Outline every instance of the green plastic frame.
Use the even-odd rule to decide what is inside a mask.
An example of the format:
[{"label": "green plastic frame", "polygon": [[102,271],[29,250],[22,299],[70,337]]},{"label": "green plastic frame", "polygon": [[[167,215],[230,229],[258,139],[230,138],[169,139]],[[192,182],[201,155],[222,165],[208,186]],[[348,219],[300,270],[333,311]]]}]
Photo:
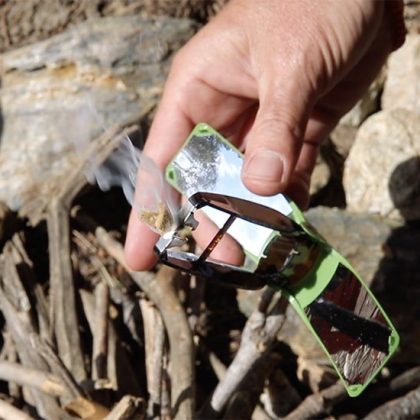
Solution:
[{"label": "green plastic frame", "polygon": [[[400,339],[398,333],[385,312],[373,294],[348,261],[325,241],[307,221],[301,211],[295,203],[288,199],[292,212],[286,216],[291,218],[310,236],[316,241],[322,244],[323,251],[318,257],[312,269],[299,282],[292,290],[281,289],[298,314],[324,350],[351,397],[359,396],[379,373],[398,348]],[[310,320],[305,312],[305,308],[320,296],[331,280],[340,263],[352,272],[378,307],[390,330],[388,354],[383,359],[379,367],[375,370],[364,384],[348,384],[319,336],[313,327]],[[201,122],[192,131],[186,141],[184,146],[189,143],[192,138],[211,135],[216,137],[230,148],[240,153],[235,147],[219,133],[207,124]],[[166,168],[166,177],[169,183],[180,192],[185,193],[180,189],[172,161]],[[258,257],[251,255],[253,259]]]}]

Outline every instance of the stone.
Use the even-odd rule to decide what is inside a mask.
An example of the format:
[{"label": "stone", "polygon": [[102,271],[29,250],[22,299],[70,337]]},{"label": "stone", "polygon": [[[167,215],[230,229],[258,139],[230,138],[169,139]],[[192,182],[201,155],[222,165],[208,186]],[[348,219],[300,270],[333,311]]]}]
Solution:
[{"label": "stone", "polygon": [[381,72],[369,87],[367,92],[363,96],[348,113],[344,115],[330,135],[330,137],[336,147],[337,150],[343,158],[347,157],[356,137],[358,127],[365,121],[367,117],[378,110],[379,98],[384,85],[386,74],[385,68],[383,68]]},{"label": "stone", "polygon": [[321,145],[314,171],[311,178],[310,189],[310,206],[313,207],[321,205],[331,207],[337,207],[341,208],[345,207],[345,201],[344,192],[342,184],[342,180],[344,160],[343,156],[339,153],[336,146],[330,138]]},{"label": "stone", "polygon": [[420,219],[420,120],[419,116],[409,111],[399,109],[390,111],[383,111],[375,114],[371,117],[360,127],[355,142],[345,163],[344,174],[344,185],[348,207],[352,211],[375,213],[392,218],[411,220]]},{"label": "stone", "polygon": [[380,73],[373,82],[372,82],[367,91],[363,96],[354,106],[350,111],[341,118],[340,123],[342,125],[350,126],[355,127],[359,127],[364,120],[371,114],[377,110],[378,110],[378,99],[383,88],[386,73],[384,68]]},{"label": "stone", "polygon": [[69,1],[55,0],[9,0],[5,2],[0,0],[0,53],[43,40],[63,32],[73,25],[96,18],[102,17],[131,16],[135,15],[149,18],[159,16],[195,19],[201,23],[205,22],[219,11],[228,0],[125,0],[73,0]]},{"label": "stone", "polygon": [[420,34],[420,2],[411,0],[404,0],[404,18],[407,29],[409,33],[416,34]]},{"label": "stone", "polygon": [[337,152],[344,158],[347,158],[356,137],[357,133],[357,127],[349,125],[339,123],[330,134],[330,138],[336,147]]},{"label": "stone", "polygon": [[382,109],[389,110],[403,108],[420,115],[420,34],[408,34],[403,46],[392,54],[388,61],[388,69],[387,76],[382,97]]},{"label": "stone", "polygon": [[112,125],[143,116],[155,108],[160,97],[173,53],[191,37],[195,30],[195,25],[191,20],[170,18],[146,19],[133,16],[96,19],[79,25],[49,39],[30,46],[8,52],[3,55],[3,72],[1,94],[1,104],[3,124],[0,147],[0,199],[6,202],[12,209],[17,210],[35,195],[44,195],[51,184],[59,183],[80,157],[74,150],[74,144],[87,143]]}]

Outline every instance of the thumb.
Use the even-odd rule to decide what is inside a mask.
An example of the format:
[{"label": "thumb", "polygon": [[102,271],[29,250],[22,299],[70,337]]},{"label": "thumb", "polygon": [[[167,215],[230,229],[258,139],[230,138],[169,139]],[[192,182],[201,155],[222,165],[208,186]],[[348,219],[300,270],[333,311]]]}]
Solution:
[{"label": "thumb", "polygon": [[242,179],[246,187],[254,193],[262,195],[272,195],[285,190],[290,181],[302,147],[305,130],[312,103],[310,91],[303,92],[302,86],[294,88],[293,83],[289,83],[287,88],[273,88],[277,83],[266,83],[266,88],[260,92],[260,106],[253,126],[247,136],[245,158],[242,174]]}]

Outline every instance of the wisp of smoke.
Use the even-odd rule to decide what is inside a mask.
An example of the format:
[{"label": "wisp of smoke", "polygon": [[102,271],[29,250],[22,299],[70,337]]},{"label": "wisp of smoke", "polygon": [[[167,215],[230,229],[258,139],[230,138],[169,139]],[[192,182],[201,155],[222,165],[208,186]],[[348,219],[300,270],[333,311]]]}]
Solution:
[{"label": "wisp of smoke", "polygon": [[[92,160],[85,165],[85,173],[90,183],[96,183],[102,191],[106,191],[113,187],[121,187],[127,200],[142,221],[155,231],[161,234],[173,228],[176,221],[178,207],[174,199],[170,186],[166,182],[162,173],[153,161],[133,145],[133,144],[127,135],[104,163],[100,164]],[[80,112],[74,126],[80,128],[78,138],[73,141],[78,154],[83,154],[89,146],[91,135],[91,128],[98,125],[104,129],[105,125],[103,119],[92,102],[92,98],[87,98],[85,107]]]},{"label": "wisp of smoke", "polygon": [[160,234],[170,229],[173,225],[176,219],[176,213],[177,207],[171,193],[169,185],[165,181],[161,172],[153,161],[133,145],[129,138],[127,137],[121,141],[119,146],[102,165],[91,168],[88,179],[95,180],[100,189],[104,191],[108,190],[112,187],[118,186],[122,188],[127,200],[139,216],[142,221],[146,223],[154,230]]}]

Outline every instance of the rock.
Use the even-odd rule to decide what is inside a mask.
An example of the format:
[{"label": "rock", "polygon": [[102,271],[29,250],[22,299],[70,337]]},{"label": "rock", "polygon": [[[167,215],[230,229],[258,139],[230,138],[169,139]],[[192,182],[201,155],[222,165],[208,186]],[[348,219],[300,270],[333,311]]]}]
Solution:
[{"label": "rock", "polygon": [[344,176],[344,186],[346,194],[347,203],[350,210],[361,212],[377,213],[387,217],[414,220],[420,218],[420,120],[418,116],[411,112],[404,110],[381,111],[369,118],[359,129],[355,142],[345,163]]},{"label": "rock", "polygon": [[319,153],[317,157],[316,165],[312,174],[311,179],[309,192],[311,196],[317,193],[328,184],[331,174],[329,166],[321,156]]},{"label": "rock", "polygon": [[407,29],[409,33],[416,34],[420,34],[420,2],[411,0],[404,0],[404,18]]},{"label": "rock", "polygon": [[40,41],[61,33],[73,25],[88,20],[101,17],[130,16],[136,15],[150,18],[160,16],[194,19],[201,22],[205,22],[212,16],[218,12],[227,0],[179,0],[175,1],[169,0],[75,0],[70,1],[54,0],[9,0],[5,2],[0,0],[0,53],[19,47]]},{"label": "rock", "polygon": [[336,146],[329,138],[320,146],[320,151],[317,157],[317,163],[311,178],[310,191],[310,206],[315,207],[321,205],[332,207],[345,207],[345,203],[344,190],[342,184],[342,180],[344,160],[343,156],[338,153]]},{"label": "rock", "polygon": [[371,114],[377,110],[379,105],[378,100],[379,96],[382,91],[385,79],[385,69],[382,70],[376,79],[372,82],[367,91],[363,96],[348,113],[343,116],[340,121],[341,125],[356,127],[360,126],[363,121]]},{"label": "rock", "polygon": [[388,63],[388,73],[382,98],[382,109],[389,110],[400,108],[409,110],[420,115],[420,34],[411,34],[407,36],[404,45],[390,56]]},{"label": "rock", "polygon": [[386,73],[385,68],[384,68],[370,86],[368,90],[365,94],[348,113],[343,116],[336,127],[331,134],[330,137],[336,147],[337,150],[343,158],[347,157],[356,137],[357,129],[369,115],[377,111],[379,103],[379,97],[384,85]]},{"label": "rock", "polygon": [[330,135],[331,140],[335,144],[337,151],[343,158],[347,158],[348,155],[356,137],[357,133],[357,127],[340,123],[339,123]]},{"label": "rock", "polygon": [[146,115],[158,102],[173,53],[194,34],[195,26],[190,20],[169,18],[148,20],[133,16],[126,17],[97,19],[84,23],[48,40],[4,54],[1,99],[3,126],[0,147],[0,199],[14,209],[20,208],[34,194],[44,194],[50,184],[60,182],[79,157],[74,152],[74,143],[86,142],[95,137],[111,125]]}]

